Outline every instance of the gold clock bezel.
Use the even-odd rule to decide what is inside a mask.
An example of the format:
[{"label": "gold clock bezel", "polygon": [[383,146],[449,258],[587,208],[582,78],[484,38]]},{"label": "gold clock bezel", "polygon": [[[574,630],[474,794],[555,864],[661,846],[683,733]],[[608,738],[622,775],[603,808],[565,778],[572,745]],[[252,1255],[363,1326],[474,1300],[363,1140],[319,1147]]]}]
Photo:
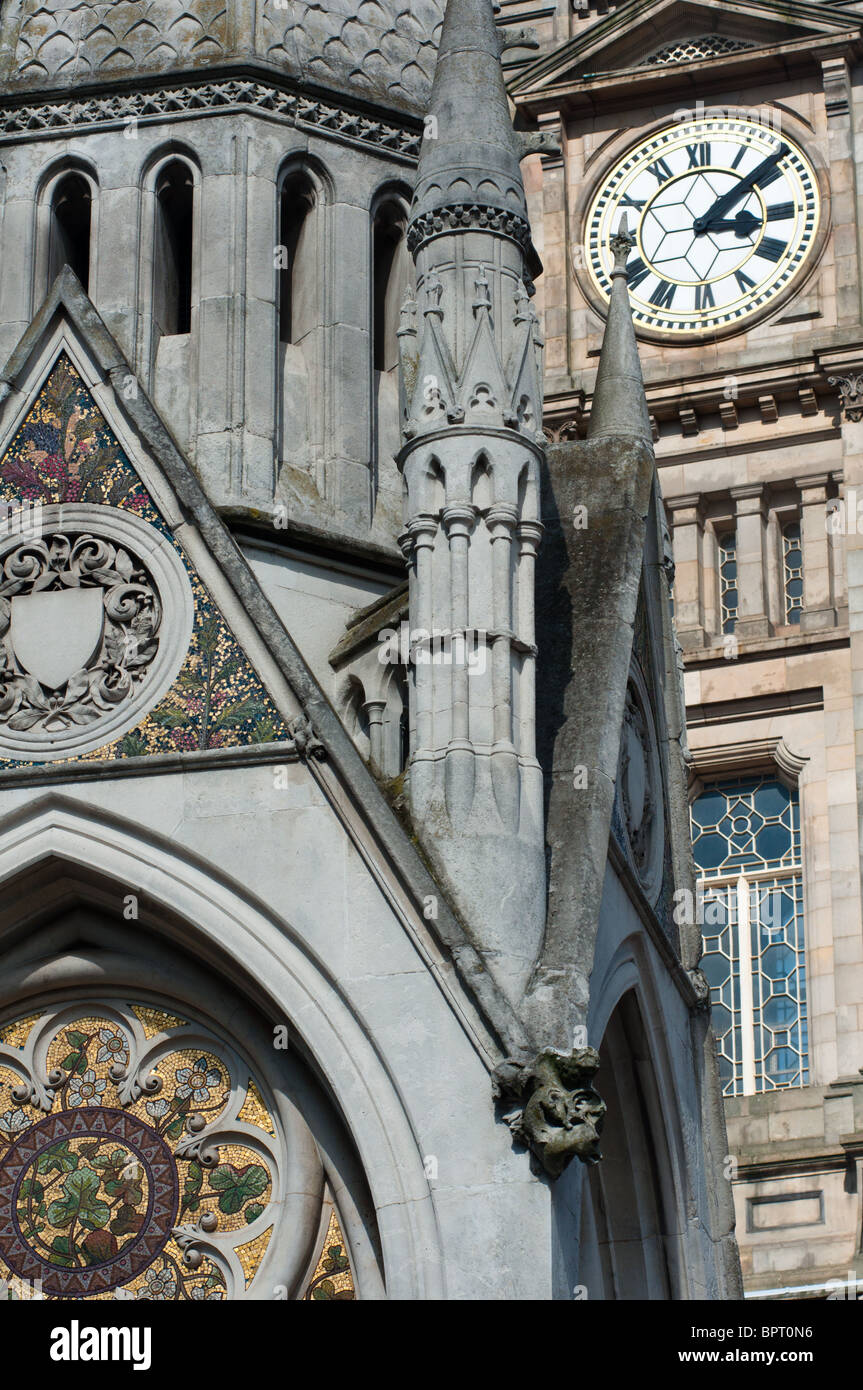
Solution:
[{"label": "gold clock bezel", "polygon": [[[635,330],[639,339],[678,346],[702,344],[741,335],[774,315],[794,296],[798,295],[820,261],[830,224],[830,193],[827,172],[820,156],[812,150],[806,137],[812,133],[784,113],[772,110],[766,120],[764,110],[716,106],[690,113],[693,120],[731,120],[758,127],[775,138],[785,138],[810,171],[815,195],[815,225],[808,248],[786,284],[769,296],[764,304],[752,308],[726,324],[715,324],[705,328],[661,328],[635,320]],[[630,130],[613,141],[614,151],[604,160],[600,175],[591,181],[583,196],[578,218],[579,238],[574,274],[588,303],[604,321],[607,314],[609,299],[597,280],[591,267],[592,248],[588,239],[597,200],[622,164],[650,145],[666,130],[677,130],[685,122],[671,120],[666,116],[643,129],[635,141]]]}]

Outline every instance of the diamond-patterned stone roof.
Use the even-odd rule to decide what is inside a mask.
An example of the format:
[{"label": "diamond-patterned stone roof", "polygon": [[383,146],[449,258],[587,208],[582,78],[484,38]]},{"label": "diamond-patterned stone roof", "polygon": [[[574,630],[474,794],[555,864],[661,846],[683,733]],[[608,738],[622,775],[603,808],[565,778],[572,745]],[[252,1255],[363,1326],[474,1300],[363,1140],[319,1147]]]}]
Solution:
[{"label": "diamond-patterned stone roof", "polygon": [[274,67],[325,88],[347,91],[404,108],[424,109],[430,90],[444,6],[443,0],[289,0],[285,8],[270,0],[261,0],[255,7],[247,0],[22,0],[21,4],[0,7],[0,73],[5,90],[52,88],[93,83],[105,78],[204,68],[253,54]]}]

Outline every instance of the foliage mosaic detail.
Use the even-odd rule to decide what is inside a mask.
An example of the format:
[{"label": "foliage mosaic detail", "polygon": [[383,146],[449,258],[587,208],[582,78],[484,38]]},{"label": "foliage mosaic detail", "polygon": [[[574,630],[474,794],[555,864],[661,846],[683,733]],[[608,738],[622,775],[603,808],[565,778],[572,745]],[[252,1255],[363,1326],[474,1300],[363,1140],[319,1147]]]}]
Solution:
[{"label": "foliage mosaic detail", "polygon": [[[251,1286],[269,1244],[275,1215],[276,1126],[260,1085],[230,1049],[196,1025],[144,1004],[115,1004],[86,1013],[30,1015],[0,1027],[0,1281],[18,1297],[220,1301]],[[154,1032],[151,1024],[160,1013],[167,1026]]]},{"label": "foliage mosaic detail", "polygon": [[307,1288],[305,1298],[309,1301],[348,1301],[356,1298],[352,1273],[337,1215],[334,1209],[330,1216],[323,1248],[313,1276]]},{"label": "foliage mosaic detail", "polygon": [[[37,528],[40,505],[80,502],[132,512],[155,529],[155,543],[173,546],[186,568],[194,596],[195,620],[190,651],[171,690],[135,728],[105,746],[82,756],[87,760],[124,758],[177,751],[190,752],[288,739],[288,732],[260,681],[204,585],[186,559],[143,484],[68,357],[61,355],[0,462],[0,500],[4,524]],[[0,766],[17,766],[7,759]]]}]

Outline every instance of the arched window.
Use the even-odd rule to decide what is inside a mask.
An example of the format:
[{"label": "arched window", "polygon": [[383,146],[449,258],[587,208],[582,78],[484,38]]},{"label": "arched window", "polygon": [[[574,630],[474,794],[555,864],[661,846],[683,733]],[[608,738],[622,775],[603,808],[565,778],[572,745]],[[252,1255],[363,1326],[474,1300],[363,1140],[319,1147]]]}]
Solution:
[{"label": "arched window", "polygon": [[317,323],[316,307],[319,297],[314,210],[317,202],[314,184],[306,173],[298,172],[285,179],[280,197],[278,266],[279,272],[279,338],[282,343],[297,344]]},{"label": "arched window", "polygon": [[373,364],[376,371],[388,372],[398,365],[398,333],[400,309],[410,281],[410,259],[405,238],[407,209],[400,199],[392,198],[378,205],[373,224],[373,320],[372,324]]},{"label": "arched window", "polygon": [[192,292],[194,192],[192,171],[183,160],[173,160],[160,170],[156,184],[156,224],[154,244],[153,285],[153,313],[155,324],[163,337],[190,333]]},{"label": "arched window", "polygon": [[74,271],[85,290],[89,290],[89,277],[92,191],[88,181],[81,173],[71,172],[56,183],[51,202],[48,282],[49,286],[67,263]]}]

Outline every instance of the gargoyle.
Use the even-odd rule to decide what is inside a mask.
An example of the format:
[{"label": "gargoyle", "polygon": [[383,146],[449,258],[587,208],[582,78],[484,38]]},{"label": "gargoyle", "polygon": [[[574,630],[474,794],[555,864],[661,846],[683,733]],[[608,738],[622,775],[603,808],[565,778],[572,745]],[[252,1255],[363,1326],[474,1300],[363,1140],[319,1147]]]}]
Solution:
[{"label": "gargoyle", "polygon": [[552,1177],[558,1177],[575,1155],[587,1164],[599,1161],[599,1138],[607,1107],[591,1084],[599,1065],[599,1055],[593,1048],[579,1048],[567,1055],[546,1049],[530,1062],[506,1061],[495,1070],[493,1081],[495,1098],[503,1101],[516,1100],[522,1103],[504,1116],[514,1137],[527,1145]]}]

